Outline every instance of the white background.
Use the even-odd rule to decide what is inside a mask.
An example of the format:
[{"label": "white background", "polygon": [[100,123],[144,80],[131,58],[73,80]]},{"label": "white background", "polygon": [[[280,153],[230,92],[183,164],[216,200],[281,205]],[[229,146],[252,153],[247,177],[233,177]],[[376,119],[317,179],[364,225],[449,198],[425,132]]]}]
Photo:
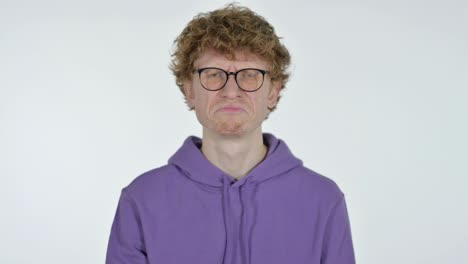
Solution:
[{"label": "white background", "polygon": [[[468,263],[468,171],[467,167],[468,131],[468,2],[460,0],[408,1],[266,1],[241,1],[273,24],[292,54],[292,76],[277,109],[265,123],[264,131],[273,133],[286,141],[294,153],[310,168],[336,181],[346,195],[352,228],[357,261],[363,264]],[[112,1],[108,0],[64,1],[0,0],[0,224],[0,263],[65,263],[70,264],[103,263],[110,230],[121,189],[142,172],[164,165],[189,134],[200,135],[201,130],[193,112],[189,112],[168,68],[173,41],[190,19],[199,12],[212,10],[224,6],[225,1]]]}]

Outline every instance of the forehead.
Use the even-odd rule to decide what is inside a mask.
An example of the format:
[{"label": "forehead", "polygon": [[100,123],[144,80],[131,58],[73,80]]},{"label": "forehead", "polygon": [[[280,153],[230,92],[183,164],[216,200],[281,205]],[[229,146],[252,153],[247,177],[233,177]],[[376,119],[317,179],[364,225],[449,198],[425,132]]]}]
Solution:
[{"label": "forehead", "polygon": [[234,52],[234,58],[231,58],[225,54],[218,52],[214,50],[208,50],[202,52],[198,58],[194,62],[194,66],[197,68],[212,66],[212,67],[231,68],[229,67],[238,68],[244,68],[249,67],[266,69],[269,65],[267,61],[261,57],[247,51],[238,51]]}]

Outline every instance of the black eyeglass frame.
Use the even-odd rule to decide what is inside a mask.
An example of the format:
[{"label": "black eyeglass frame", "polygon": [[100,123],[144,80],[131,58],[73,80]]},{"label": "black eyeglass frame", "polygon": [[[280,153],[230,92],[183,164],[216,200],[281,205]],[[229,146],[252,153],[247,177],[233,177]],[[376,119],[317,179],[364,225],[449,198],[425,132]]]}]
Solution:
[{"label": "black eyeglass frame", "polygon": [[[239,71],[235,72],[229,72],[217,67],[204,67],[206,68],[202,68],[193,70],[193,73],[197,72],[199,76],[199,80],[202,87],[207,90],[210,91],[218,91],[224,88],[229,80],[229,75],[234,75],[234,79],[237,85],[242,91],[249,92],[254,92],[260,89],[263,85],[265,77],[265,74],[270,73],[269,71],[255,68],[248,68],[240,69]],[[225,83],[219,88],[214,90],[206,88],[203,84],[201,78],[201,73],[207,69],[214,69],[219,70],[225,73],[227,77]],[[243,71],[246,70],[255,70],[259,71],[262,75],[262,81],[260,85],[257,89],[253,90],[246,90],[242,88],[237,79],[238,73]]]}]

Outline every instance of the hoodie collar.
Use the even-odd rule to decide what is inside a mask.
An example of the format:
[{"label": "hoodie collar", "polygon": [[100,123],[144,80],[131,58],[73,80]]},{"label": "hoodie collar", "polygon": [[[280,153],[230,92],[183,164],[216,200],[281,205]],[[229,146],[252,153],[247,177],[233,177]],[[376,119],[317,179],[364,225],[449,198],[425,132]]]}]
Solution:
[{"label": "hoodie collar", "polygon": [[227,174],[207,160],[201,151],[202,139],[195,136],[191,136],[187,137],[183,144],[173,156],[169,159],[168,163],[176,166],[182,170],[188,177],[200,183],[214,187],[223,187],[223,181],[228,181],[234,186],[241,186],[246,183],[254,184],[262,182],[272,177],[277,176],[298,166],[302,165],[302,161],[297,158],[293,155],[284,141],[269,133],[263,133],[263,140],[268,149],[267,157],[245,176],[238,180]]}]

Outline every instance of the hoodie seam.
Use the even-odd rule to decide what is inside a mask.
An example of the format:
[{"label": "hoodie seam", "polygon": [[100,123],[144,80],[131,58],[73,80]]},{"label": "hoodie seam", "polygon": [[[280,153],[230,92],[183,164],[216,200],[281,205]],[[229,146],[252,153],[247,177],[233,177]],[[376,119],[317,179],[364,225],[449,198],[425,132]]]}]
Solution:
[{"label": "hoodie seam", "polygon": [[129,202],[135,213],[134,214],[138,226],[139,234],[140,238],[141,236],[141,248],[136,249],[140,250],[146,255],[148,254],[146,246],[146,240],[144,234],[145,234],[141,214],[141,210],[133,196],[129,194],[126,190],[126,188],[125,188],[121,190],[122,198],[122,199],[126,200]]}]

